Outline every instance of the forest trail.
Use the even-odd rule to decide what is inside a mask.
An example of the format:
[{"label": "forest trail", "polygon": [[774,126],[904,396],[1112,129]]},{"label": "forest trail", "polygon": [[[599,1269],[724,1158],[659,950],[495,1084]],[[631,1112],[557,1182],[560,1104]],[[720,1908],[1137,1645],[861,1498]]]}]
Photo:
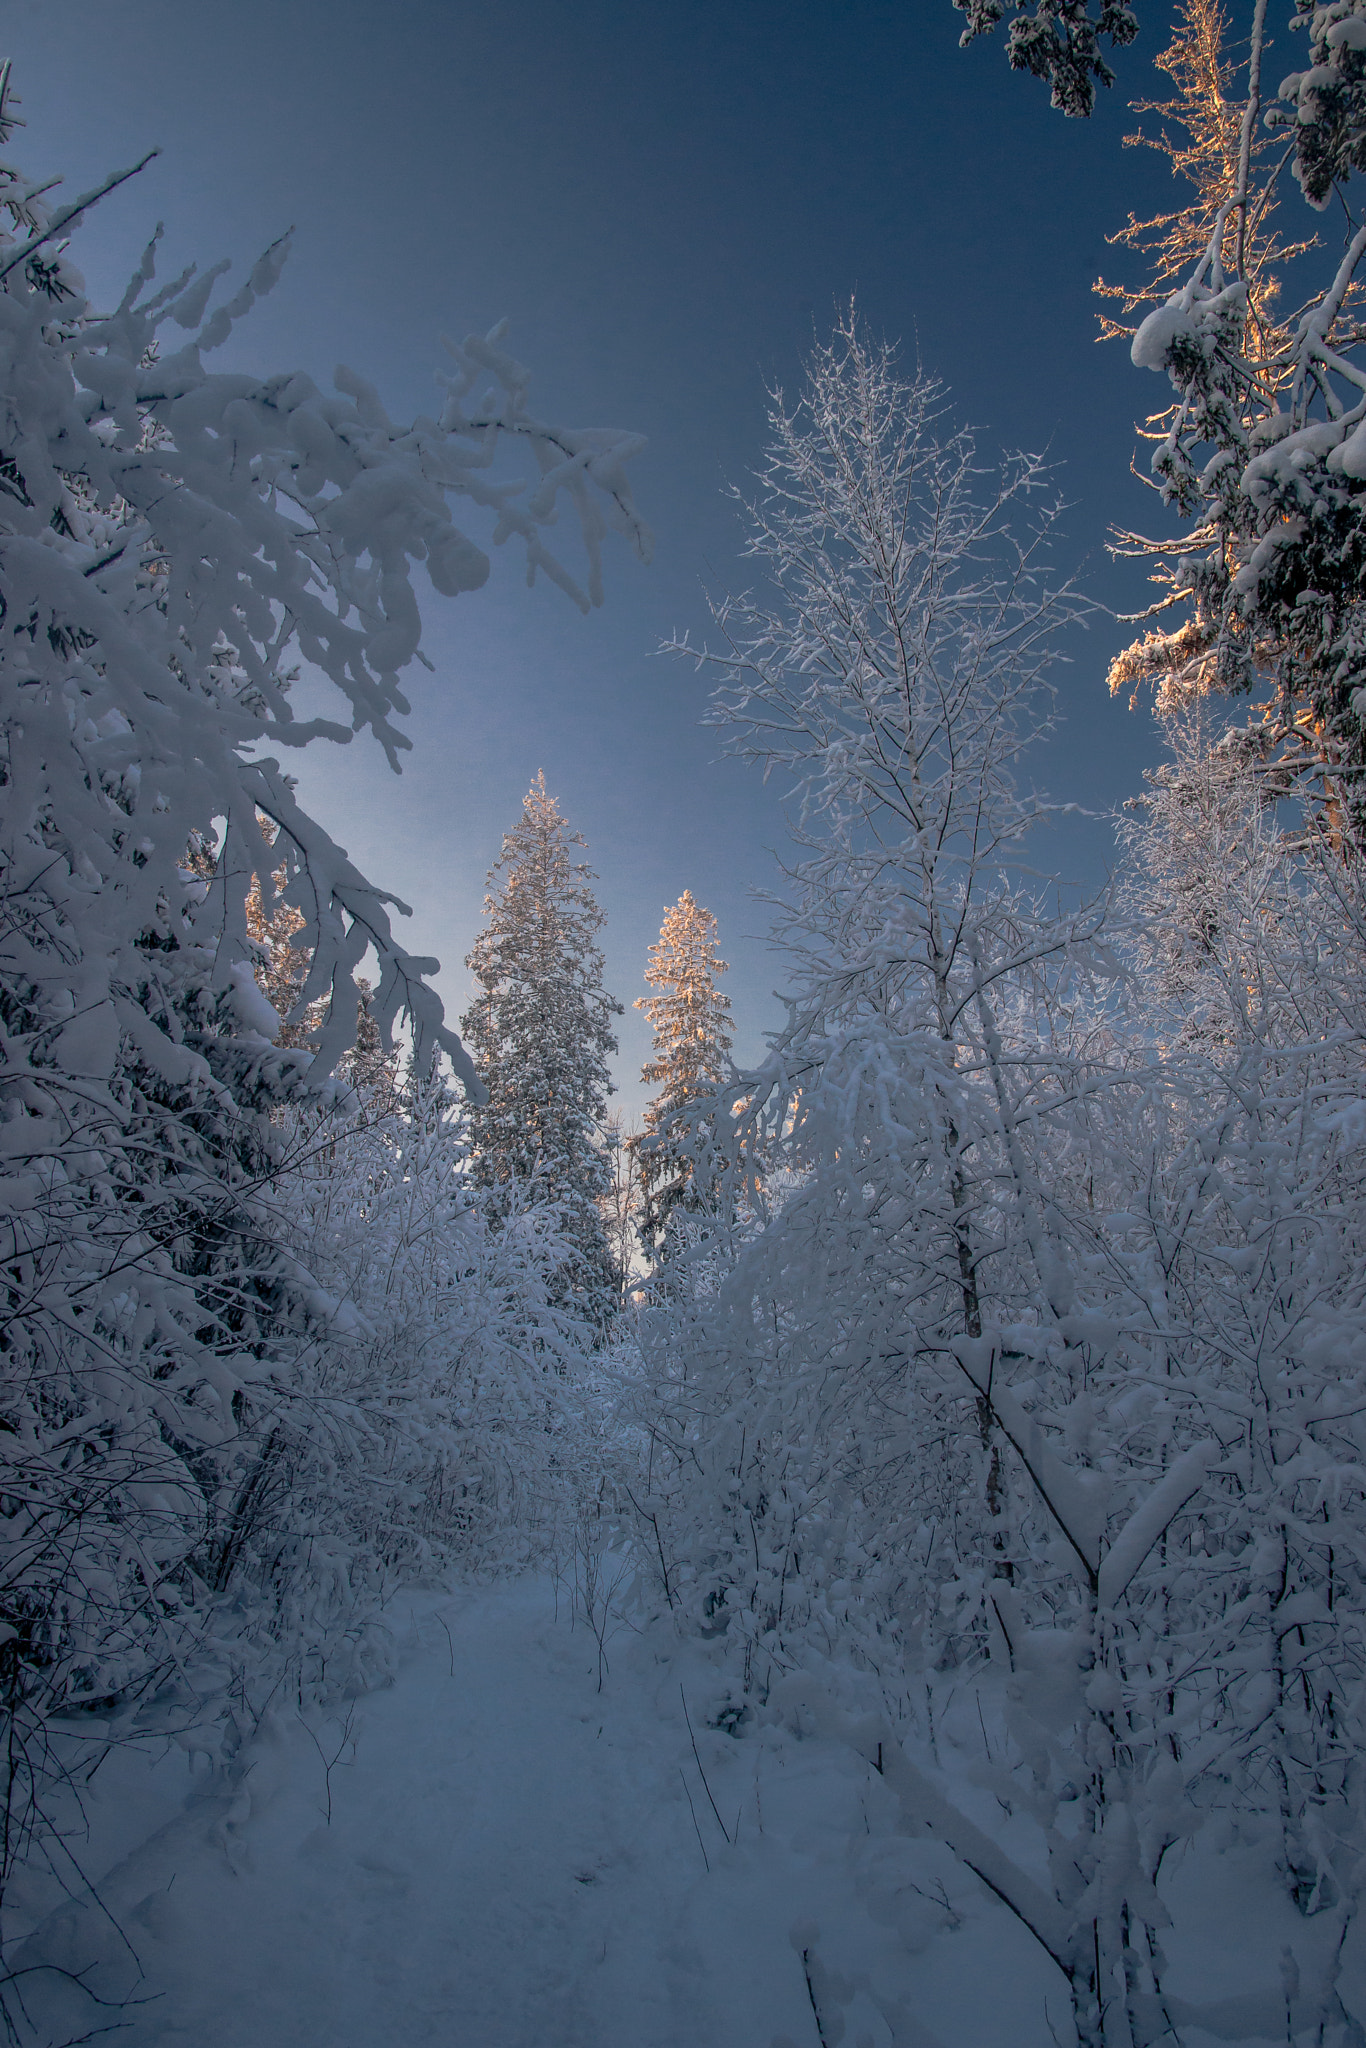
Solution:
[{"label": "forest trail", "polygon": [[[827,2035],[918,2048],[969,2041],[983,2048],[1046,2048],[1041,1999],[1053,1988],[1013,1928],[948,1866],[953,1933],[915,1971],[905,1943],[867,1913],[867,1861],[936,1859],[942,1852],[897,1836],[862,1763],[829,1745],[749,1730],[741,1741],[707,1725],[722,1697],[704,1649],[666,1655],[625,1631],[607,1645],[612,1667],[600,1694],[593,1636],[555,1616],[553,1587],[531,1578],[408,1604],[396,1683],[359,1701],[342,1760],[323,1770],[344,1733],[278,1720],[258,1743],[236,1794],[198,1791],[107,1873],[97,1889],[137,1951],[140,1982],[102,1917],[86,1904],[51,1915],[23,1958],[79,1968],[104,1955],[87,1981],[108,1994],[131,1990],[138,2004],[102,2015],[125,2048],[751,2048],[782,2038],[816,2048],[819,2037],[793,1926],[817,1923],[820,1956],[833,1968],[865,1967],[897,1998],[915,1974],[923,2018],[904,2010],[893,2029],[864,1992],[827,2015]],[[179,1753],[154,1765],[140,1793],[122,1763],[91,1806],[96,1837],[115,1807],[166,1805],[169,1772],[182,1800],[187,1762]],[[30,2002],[44,2042],[72,2038],[91,2012],[40,1973]],[[698,1754],[683,1716],[686,1690]]]}]

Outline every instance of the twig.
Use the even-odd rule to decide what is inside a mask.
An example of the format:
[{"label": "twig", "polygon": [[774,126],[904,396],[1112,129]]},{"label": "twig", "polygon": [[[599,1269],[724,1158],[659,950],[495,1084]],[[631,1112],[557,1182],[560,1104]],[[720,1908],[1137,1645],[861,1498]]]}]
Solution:
[{"label": "twig", "polygon": [[82,195],[55,214],[47,228],[35,235],[0,264],[0,280],[16,267],[23,263],[43,245],[62,233],[85,210],[141,171],[151,161],[161,153],[158,147],[147,152],[139,162],[125,170],[114,174],[97,187]]},{"label": "twig", "polygon": [[691,1795],[682,1767],[679,1765],[679,1774],[682,1782],[702,1854],[708,1875],[710,1866]]},{"label": "twig", "polygon": [[348,1743],[352,1743],[354,1760],[354,1747],[353,1726],[355,1710],[353,1705],[348,1711],[341,1733],[341,1739],[336,1750],[330,1759],[326,1755],[313,1728],[301,1717],[302,1723],[317,1751],[324,1770],[326,1809],[326,1825],[330,1827],[332,1822],[331,1773],[338,1763]]},{"label": "twig", "polygon": [[985,1727],[981,1704],[980,1695],[976,1699],[977,1711],[983,1739],[985,1752],[989,1761],[993,1760],[989,1741]]},{"label": "twig", "polygon": [[[665,1558],[662,1540],[657,1515],[652,1512],[647,1514],[635,1499],[628,1485],[625,1490],[634,1510],[642,1519],[649,1522],[653,1530],[667,1604],[672,1609],[676,1603],[669,1579],[669,1568]],[[651,1441],[651,1460],[653,1456],[654,1445]]]},{"label": "twig", "polygon": [[828,2048],[826,2036],[813,1984],[809,1963],[810,1949],[805,1947],[801,1951],[804,1977],[821,2047]]},{"label": "twig", "polygon": [[680,1695],[694,1755],[704,1787],[719,1827],[728,1846],[732,1846],[732,1839],[722,1819],[705,1773],[693,1730],[682,1683],[680,1681]]}]

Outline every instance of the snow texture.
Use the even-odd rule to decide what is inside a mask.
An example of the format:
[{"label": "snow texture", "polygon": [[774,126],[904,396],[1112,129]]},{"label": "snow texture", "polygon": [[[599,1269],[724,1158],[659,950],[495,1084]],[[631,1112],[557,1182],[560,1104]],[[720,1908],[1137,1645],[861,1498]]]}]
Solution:
[{"label": "snow texture", "polygon": [[[400,1640],[394,1683],[331,1722],[275,1713],[226,1779],[182,1752],[115,1760],[87,1794],[99,1898],[125,1925],[136,1965],[94,1902],[58,1905],[23,1945],[37,2040],[56,2040],[92,2009],[49,1966],[82,1969],[100,1996],[139,2000],[117,2013],[128,2048],[360,2048],[437,2041],[449,2048],[807,2048],[823,2038],[893,2048],[1044,2048],[1065,2035],[1063,1981],[984,1886],[933,1839],[946,1796],[886,1738],[879,1773],[868,1731],[808,1702],[722,1730],[724,1693],[705,1647],[618,1633],[601,1693],[592,1636],[554,1616],[554,1587],[535,1578],[453,1596],[421,1595],[392,1616]],[[1266,1854],[1234,1846],[1181,1863],[1184,1929],[1172,1941],[1172,1994],[1187,2046],[1284,2041],[1285,2000],[1277,1958],[1291,1941],[1307,1977],[1324,1942],[1269,1885]],[[956,1711],[944,1687],[939,1746],[953,1797],[981,1811],[959,1848],[984,1845],[995,1801],[971,1785],[984,1736],[971,1709]],[[1350,1971],[1355,1996],[1366,1993],[1361,1957]]]}]

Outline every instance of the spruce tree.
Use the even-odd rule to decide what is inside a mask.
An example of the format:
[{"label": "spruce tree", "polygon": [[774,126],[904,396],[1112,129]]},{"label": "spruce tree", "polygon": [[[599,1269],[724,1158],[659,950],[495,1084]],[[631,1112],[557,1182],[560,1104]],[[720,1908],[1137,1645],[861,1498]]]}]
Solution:
[{"label": "spruce tree", "polygon": [[589,887],[594,872],[572,855],[585,841],[571,832],[539,772],[526,795],[522,815],[488,876],[487,923],[465,961],[480,989],[460,1024],[489,1100],[471,1111],[474,1178],[485,1187],[507,1189],[512,1203],[543,1202],[555,1210],[567,1250],[557,1283],[560,1301],[600,1327],[618,1292],[598,1203],[611,1186],[612,1170],[601,1137],[612,1087],[606,1062],[618,1048],[611,1021],[624,1007],[602,988],[603,957],[596,940],[605,918]]},{"label": "spruce tree", "polygon": [[662,1246],[671,1210],[681,1201],[693,1206],[701,1199],[693,1141],[672,1124],[678,1114],[710,1092],[726,1077],[732,1040],[729,997],[718,990],[715,978],[727,971],[727,963],[718,956],[716,918],[685,890],[677,904],[666,910],[658,941],[651,948],[645,979],[657,993],[635,1000],[654,1026],[654,1057],[642,1068],[642,1080],[660,1086],[645,1115],[645,1131],[652,1141],[640,1149],[644,1198],[641,1237],[656,1254]]},{"label": "spruce tree", "polygon": [[[1366,58],[1363,0],[1297,0],[1290,26],[1307,31],[1308,48],[1277,84],[1265,0],[1243,0],[1247,85],[1237,99],[1223,10],[1181,0],[1172,44],[1156,60],[1177,86],[1174,99],[1135,107],[1162,116],[1164,128],[1150,140],[1194,190],[1186,203],[1147,221],[1134,214],[1115,238],[1155,259],[1151,275],[1117,298],[1129,314],[1150,304],[1130,343],[1133,365],[1161,376],[1164,388],[1141,433],[1152,443],[1151,481],[1180,528],[1120,536],[1120,553],[1150,563],[1157,595],[1141,618],[1147,629],[1110,664],[1110,690],[1138,695],[1151,684],[1163,713],[1211,692],[1248,704],[1247,730],[1262,750],[1270,802],[1298,801],[1304,833],[1336,857],[1358,862],[1366,845],[1366,332],[1366,229],[1354,180],[1366,172]],[[1109,0],[1021,0],[1009,31],[1010,64],[1051,81],[1054,105],[1072,115],[1092,111],[1095,79],[1110,79],[1098,43],[1129,44],[1138,28],[1132,8]],[[1311,219],[1282,207],[1292,180],[1315,213],[1340,204],[1347,234],[1320,238]],[[967,16],[966,40],[1002,24],[1003,0],[953,0]],[[1318,248],[1328,260],[1316,286],[1301,261]]]}]

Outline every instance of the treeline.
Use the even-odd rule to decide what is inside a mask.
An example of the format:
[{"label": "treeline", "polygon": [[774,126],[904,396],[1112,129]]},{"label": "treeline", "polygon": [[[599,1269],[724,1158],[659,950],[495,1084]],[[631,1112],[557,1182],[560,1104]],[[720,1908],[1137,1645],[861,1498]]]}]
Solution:
[{"label": "treeline", "polygon": [[[1106,325],[1170,391],[1146,430],[1164,519],[1114,544],[1155,571],[1154,605],[1109,672],[1112,690],[1153,691],[1167,752],[1120,828],[1121,879],[1089,903],[1038,880],[1028,843],[1048,804],[1022,793],[1019,756],[1051,727],[1054,660],[1085,605],[1051,566],[1052,483],[1035,459],[988,466],[930,378],[907,379],[851,316],[813,358],[797,405],[774,404],[770,450],[747,506],[754,590],[717,608],[717,715],[737,750],[793,789],[797,847],[779,932],[789,951],[789,1020],[758,1070],[739,1075],[691,1125],[723,1164],[713,1216],[640,1329],[638,1553],[660,1603],[724,1657],[737,1713],[765,1708],[847,1742],[886,1778],[909,1829],[944,1841],[1058,1965],[1083,2048],[1149,2048],[1190,2037],[1356,2043],[1341,1970],[1360,1938],[1366,1676],[1366,897],[1362,813],[1366,385],[1351,180],[1366,164],[1366,7],[1352,0],[1295,9],[1308,49],[1275,90],[1265,6],[1249,7],[1250,63],[1215,0],[1184,0],[1159,64],[1175,87],[1147,136],[1184,184],[1171,211],[1123,232],[1149,274],[1107,294]],[[1221,2004],[1175,1994],[1167,1952],[1178,1864],[1192,1843],[1253,1849],[1314,1932]],[[1057,109],[1085,116],[1139,24],[1132,8],[1042,1],[1011,14],[1010,63],[1049,82]],[[981,1715],[982,1751],[955,1779],[942,1733],[948,1697],[961,1688]],[[966,41],[1001,24],[1003,8],[961,1]],[[838,2038],[842,2004],[825,1979],[823,2032]]]}]

